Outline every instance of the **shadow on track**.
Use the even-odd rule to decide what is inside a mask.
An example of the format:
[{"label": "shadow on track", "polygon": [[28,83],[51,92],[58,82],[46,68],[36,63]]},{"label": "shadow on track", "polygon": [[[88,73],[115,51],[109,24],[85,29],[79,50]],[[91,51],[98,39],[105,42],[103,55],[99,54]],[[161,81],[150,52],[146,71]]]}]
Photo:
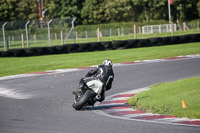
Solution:
[{"label": "shadow on track", "polygon": [[90,106],[87,106],[81,109],[84,110],[101,110],[114,109],[128,108],[129,108],[131,107],[127,104],[115,104],[113,105],[104,105],[92,106],[94,107]]}]

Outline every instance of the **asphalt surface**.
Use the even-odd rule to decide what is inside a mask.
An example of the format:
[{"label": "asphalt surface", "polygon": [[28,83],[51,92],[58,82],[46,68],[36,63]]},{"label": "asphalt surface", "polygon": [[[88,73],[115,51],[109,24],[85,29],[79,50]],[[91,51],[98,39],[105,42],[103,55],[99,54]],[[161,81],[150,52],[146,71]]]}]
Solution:
[{"label": "asphalt surface", "polygon": [[[79,79],[86,74],[88,70],[81,70],[77,71],[55,74],[47,74],[38,76],[14,79],[0,80],[0,89],[7,90],[8,95],[0,94],[0,133],[83,133],[133,133],[133,132],[140,133],[200,133],[200,128],[198,127],[178,126],[172,125],[133,121],[118,119],[99,115],[90,110],[75,111],[72,107],[73,99],[72,90],[76,89],[78,86]],[[153,63],[135,64],[134,65],[118,66],[114,67],[115,77],[112,89],[106,93],[110,95],[117,93],[134,89],[146,87],[161,82],[167,82],[194,76],[200,76],[200,57],[195,59],[188,59]]]}]

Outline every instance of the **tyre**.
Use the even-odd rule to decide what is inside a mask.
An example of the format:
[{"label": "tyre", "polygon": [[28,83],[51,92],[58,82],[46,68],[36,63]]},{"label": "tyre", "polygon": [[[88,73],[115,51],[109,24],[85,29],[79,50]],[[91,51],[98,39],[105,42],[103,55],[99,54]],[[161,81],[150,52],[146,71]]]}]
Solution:
[{"label": "tyre", "polygon": [[200,40],[200,34],[192,34],[188,35],[191,37],[191,42],[199,42]]},{"label": "tyre", "polygon": [[139,47],[147,47],[151,46],[149,39],[140,39],[137,45]]},{"label": "tyre", "polygon": [[100,51],[105,50],[104,45],[103,45],[99,42],[94,42],[96,43],[92,43],[91,45],[93,49],[93,51]]},{"label": "tyre", "polygon": [[68,53],[74,53],[78,52],[78,50],[80,46],[81,45],[75,44],[70,44],[66,45],[67,47]]},{"label": "tyre", "polygon": [[81,98],[77,101],[76,102],[77,98],[75,95],[75,101],[73,105],[72,105],[74,109],[79,110],[86,104],[93,95],[93,94],[92,90],[87,90]]},{"label": "tyre", "polygon": [[102,46],[103,46],[105,50],[112,50],[113,49],[112,42],[110,41],[106,41],[108,42],[100,42]]},{"label": "tyre", "polygon": [[94,50],[91,45],[91,43],[86,43],[78,45],[80,46],[78,50],[80,52],[85,52],[94,51]]},{"label": "tyre", "polygon": [[124,49],[126,46],[127,42],[126,41],[118,40],[114,41],[116,40],[112,41],[113,49]]},{"label": "tyre", "polygon": [[162,39],[158,37],[156,38],[149,38],[150,42],[152,46],[158,46],[162,45]]},{"label": "tyre", "polygon": [[187,43],[192,42],[192,39],[190,35],[182,35],[184,36],[180,36],[180,43]]},{"label": "tyre", "polygon": [[172,36],[174,37],[170,37],[171,41],[172,41],[171,44],[179,44],[180,42],[180,37],[178,36]]},{"label": "tyre", "polygon": [[26,55],[26,53],[24,49],[16,49],[13,51],[14,57],[25,57]]},{"label": "tyre", "polygon": [[137,48],[137,45],[139,41],[137,40],[139,39],[135,39],[133,40],[126,40],[127,42],[126,48],[128,49],[129,48]]}]

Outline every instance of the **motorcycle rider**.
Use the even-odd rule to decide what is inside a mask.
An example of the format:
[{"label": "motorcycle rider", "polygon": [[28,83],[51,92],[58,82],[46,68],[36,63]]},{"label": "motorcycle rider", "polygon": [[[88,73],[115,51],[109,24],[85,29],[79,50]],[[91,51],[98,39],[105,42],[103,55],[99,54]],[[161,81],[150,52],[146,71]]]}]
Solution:
[{"label": "motorcycle rider", "polygon": [[84,91],[85,87],[94,88],[95,88],[100,91],[101,91],[99,96],[96,100],[100,102],[102,102],[105,98],[105,91],[110,90],[112,86],[112,84],[114,77],[114,73],[112,67],[112,61],[108,59],[104,60],[102,65],[100,65],[93,69],[89,70],[87,74],[86,73],[85,78],[80,79],[79,86],[79,88],[71,93],[76,94],[78,94]]}]

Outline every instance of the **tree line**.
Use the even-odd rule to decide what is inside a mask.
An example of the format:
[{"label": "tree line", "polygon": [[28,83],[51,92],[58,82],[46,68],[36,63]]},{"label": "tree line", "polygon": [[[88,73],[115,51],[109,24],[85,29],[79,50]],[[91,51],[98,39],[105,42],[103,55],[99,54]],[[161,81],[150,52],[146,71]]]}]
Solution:
[{"label": "tree line", "polygon": [[[115,22],[128,22],[132,21],[137,22],[141,22],[155,20],[168,20],[168,0],[42,0],[42,7],[42,10],[48,9],[45,13],[44,19],[67,17],[71,18],[76,17],[76,24],[80,25],[83,24],[95,24]],[[39,19],[39,15],[38,2],[40,0],[0,0],[0,21],[25,20]],[[173,4],[171,6],[172,20],[182,22],[200,18],[200,0],[173,0]]]}]

